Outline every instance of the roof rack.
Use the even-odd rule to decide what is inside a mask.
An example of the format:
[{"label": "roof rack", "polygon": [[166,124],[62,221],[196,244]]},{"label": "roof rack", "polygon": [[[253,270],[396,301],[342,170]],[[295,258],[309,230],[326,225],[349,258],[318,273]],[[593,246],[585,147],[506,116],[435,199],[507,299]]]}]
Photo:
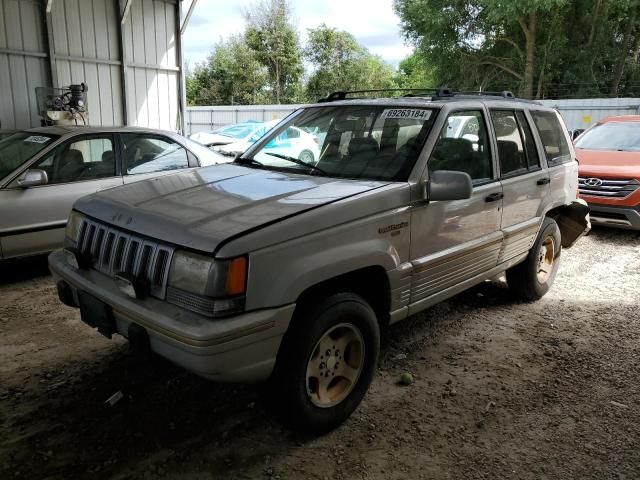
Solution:
[{"label": "roof rack", "polygon": [[452,93],[455,95],[469,95],[490,96],[496,96],[506,98],[516,98],[514,94],[511,91],[505,90],[503,91],[457,91]]},{"label": "roof rack", "polygon": [[358,90],[348,91],[338,91],[330,93],[327,97],[320,99],[317,103],[323,103],[337,101],[346,99],[348,95],[367,93],[396,92],[410,92],[402,96],[409,97],[424,96],[420,94],[429,94],[432,98],[437,99],[450,98],[461,95],[468,95],[487,96],[514,99],[516,98],[512,92],[507,90],[498,92],[486,91],[455,91],[447,87],[441,87],[439,88],[403,88],[381,89]]},{"label": "roof rack", "polygon": [[322,99],[318,100],[318,103],[322,103],[342,100],[346,99],[348,95],[366,93],[398,92],[421,92],[425,93],[432,92],[436,92],[440,89],[430,88],[392,88],[390,89],[370,89],[364,90],[342,91],[336,91],[331,93]]}]

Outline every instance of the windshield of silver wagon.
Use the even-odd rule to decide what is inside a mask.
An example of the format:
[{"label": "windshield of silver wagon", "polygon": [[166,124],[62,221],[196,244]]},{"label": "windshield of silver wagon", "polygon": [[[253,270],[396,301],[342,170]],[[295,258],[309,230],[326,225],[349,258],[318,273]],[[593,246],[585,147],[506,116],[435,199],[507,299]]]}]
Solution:
[{"label": "windshield of silver wagon", "polygon": [[436,114],[436,109],[398,106],[342,105],[338,106],[311,107],[279,125],[268,133],[260,148],[252,151],[249,158],[256,167],[280,170],[288,170],[315,175],[343,178],[396,181],[406,181],[426,140]]},{"label": "windshield of silver wagon", "polygon": [[50,135],[44,135],[39,133],[23,132],[18,132],[0,141],[0,179],[2,179],[25,162],[54,142],[59,137]]}]

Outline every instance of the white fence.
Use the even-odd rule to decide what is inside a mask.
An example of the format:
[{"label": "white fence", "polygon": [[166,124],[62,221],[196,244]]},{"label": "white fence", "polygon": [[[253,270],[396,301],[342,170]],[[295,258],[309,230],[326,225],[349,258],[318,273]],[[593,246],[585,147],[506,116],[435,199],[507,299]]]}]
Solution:
[{"label": "white fence", "polygon": [[217,106],[187,107],[186,118],[186,125],[187,135],[206,130],[212,130],[225,125],[243,122],[251,120],[258,121],[267,121],[275,119],[282,119],[302,105],[255,105],[253,106]]},{"label": "white fence", "polygon": [[587,128],[601,119],[610,116],[631,115],[640,114],[640,98],[600,98],[598,99],[578,99],[556,100],[543,100],[540,102],[547,106],[557,109],[562,116],[569,130],[579,129],[583,129]]},{"label": "white fence", "polygon": [[[188,135],[205,130],[212,130],[221,126],[250,120],[263,121],[283,118],[302,105],[257,105],[253,106],[227,106],[187,107],[186,123]],[[542,104],[558,109],[564,119],[569,130],[588,127],[604,117],[634,114],[640,114],[640,98],[601,98],[594,99],[542,100]]]}]

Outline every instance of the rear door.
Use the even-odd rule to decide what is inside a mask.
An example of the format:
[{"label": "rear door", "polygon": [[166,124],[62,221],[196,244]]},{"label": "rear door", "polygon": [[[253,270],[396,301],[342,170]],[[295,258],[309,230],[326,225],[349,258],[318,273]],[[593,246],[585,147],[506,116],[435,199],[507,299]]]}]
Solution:
[{"label": "rear door", "polygon": [[492,109],[490,113],[492,125],[495,133],[501,180],[504,197],[501,225],[504,236],[503,247],[500,254],[499,263],[509,260],[528,251],[536,237],[544,212],[543,203],[549,192],[550,179],[547,171],[542,166],[529,120],[525,112],[520,110],[502,110]]},{"label": "rear door", "polygon": [[8,258],[45,252],[58,248],[62,245],[66,223],[73,204],[79,197],[122,184],[122,179],[116,170],[115,143],[112,134],[78,135],[59,145],[28,168],[44,170],[49,178],[47,184],[28,188],[19,188],[15,180],[0,192],[0,216],[3,220],[3,228],[0,233],[4,258]]},{"label": "rear door", "polygon": [[491,144],[487,115],[483,108],[452,111],[447,116],[428,161],[428,171],[445,170],[466,172],[470,175],[474,186],[471,198],[457,201],[434,201],[418,206],[412,211],[411,224],[411,256],[413,267],[410,307],[412,314],[430,303],[432,297],[445,290],[456,287],[496,267],[502,242],[502,234],[500,227],[502,200],[502,189],[491,153]]}]

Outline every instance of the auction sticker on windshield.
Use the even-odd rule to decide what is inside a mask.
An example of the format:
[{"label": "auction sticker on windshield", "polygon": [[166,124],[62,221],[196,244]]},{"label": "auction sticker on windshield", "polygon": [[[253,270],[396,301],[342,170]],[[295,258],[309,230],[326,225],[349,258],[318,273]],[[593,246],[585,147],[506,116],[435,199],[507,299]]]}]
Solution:
[{"label": "auction sticker on windshield", "polygon": [[51,138],[42,136],[30,136],[26,138],[25,137],[24,142],[33,143],[43,144],[46,143],[51,140]]},{"label": "auction sticker on windshield", "polygon": [[405,119],[428,120],[431,115],[431,110],[423,109],[385,109],[380,117],[383,119]]}]

